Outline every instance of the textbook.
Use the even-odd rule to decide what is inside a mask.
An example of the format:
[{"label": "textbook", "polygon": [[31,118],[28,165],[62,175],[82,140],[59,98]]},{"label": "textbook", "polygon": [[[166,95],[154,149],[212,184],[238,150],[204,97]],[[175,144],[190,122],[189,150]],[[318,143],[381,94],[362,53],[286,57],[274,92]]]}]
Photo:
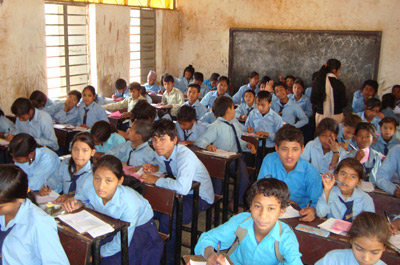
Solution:
[{"label": "textbook", "polygon": [[306,225],[300,224],[298,224],[295,228],[296,230],[308,233],[319,236],[327,238],[329,236],[330,232],[314,227]]},{"label": "textbook", "polygon": [[217,149],[217,151],[215,152],[213,152],[205,150],[201,150],[200,152],[205,154],[208,155],[220,157],[226,158],[230,158],[230,157],[235,155],[238,153],[226,151],[225,150]]},{"label": "textbook", "polygon": [[333,218],[329,218],[329,219],[322,223],[317,226],[321,228],[321,229],[337,234],[342,235],[346,235],[347,233],[350,229],[352,225],[352,223],[347,221],[342,220]]}]

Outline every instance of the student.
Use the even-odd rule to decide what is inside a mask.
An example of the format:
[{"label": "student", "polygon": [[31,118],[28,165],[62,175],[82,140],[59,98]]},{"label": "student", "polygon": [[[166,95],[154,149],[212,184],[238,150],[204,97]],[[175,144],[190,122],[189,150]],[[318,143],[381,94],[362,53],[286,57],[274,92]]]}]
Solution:
[{"label": "student", "polygon": [[373,124],[378,131],[379,131],[379,123],[381,119],[378,114],[380,110],[381,104],[380,100],[375,98],[370,98],[366,101],[365,106],[365,110],[361,112],[355,113],[363,120],[361,121],[367,122]]},{"label": "student", "polygon": [[198,120],[202,117],[207,113],[207,109],[200,103],[198,99],[200,95],[200,85],[195,83],[192,83],[188,85],[187,95],[188,99],[189,100],[182,104],[182,106],[190,106],[194,108],[196,112],[196,120]]},{"label": "student", "polygon": [[[312,86],[307,88],[306,87],[305,94],[308,98],[311,98],[312,88]],[[319,72],[314,72],[312,76],[312,85],[316,85],[315,84],[316,80],[318,73]]]},{"label": "student", "polygon": [[[219,241],[222,250],[235,248],[227,253],[232,252],[229,257],[236,264],[283,264],[276,256],[276,251],[282,255],[285,264],[303,264],[300,258],[299,245],[296,237],[292,229],[286,224],[277,219],[284,214],[286,208],[289,204],[289,191],[287,185],[282,181],[272,178],[259,180],[252,185],[247,194],[247,200],[250,207],[250,212],[244,212],[234,216],[225,223],[207,232],[202,233],[195,248],[195,255],[201,255],[207,260],[207,264],[225,264],[225,260],[223,256],[215,252]],[[246,232],[238,242],[237,230]],[[276,249],[278,243],[279,249]]]},{"label": "student", "polygon": [[235,113],[235,118],[242,121],[246,121],[251,112],[256,109],[256,103],[255,92],[252,90],[248,90],[244,92],[244,102],[242,103],[236,108]]},{"label": "student", "polygon": [[70,124],[76,126],[79,124],[79,117],[78,113],[79,111],[78,107],[78,103],[81,99],[81,91],[73,90],[69,92],[65,103],[58,103],[47,108],[46,112],[50,114],[52,118],[56,123],[63,124]]},{"label": "student", "polygon": [[266,140],[267,153],[274,152],[274,145],[275,135],[278,130],[283,126],[283,122],[281,117],[277,113],[271,109],[272,101],[272,94],[267,91],[260,91],[257,95],[257,109],[251,112],[245,124],[249,133],[254,132],[258,135],[269,137]]},{"label": "student", "polygon": [[[56,151],[59,149],[57,137],[56,137],[51,116],[47,113],[41,110],[34,108],[30,100],[23,98],[17,98],[11,106],[11,110],[14,115],[17,116],[16,123],[16,128],[18,133],[26,133],[32,135],[35,139],[36,142],[40,145],[46,146]],[[11,141],[14,135],[9,133],[6,140]]]},{"label": "student", "polygon": [[260,81],[260,83],[259,88],[260,86],[260,91],[267,91],[273,94],[273,100],[275,96],[273,93],[274,93],[274,81],[268,76],[263,76]]},{"label": "student", "polygon": [[79,122],[81,127],[89,128],[92,127],[95,122],[101,120],[109,122],[108,121],[108,117],[104,109],[94,101],[96,96],[95,90],[93,86],[87,85],[83,90],[82,94],[83,100],[83,104],[80,105],[79,110]]},{"label": "student", "polygon": [[394,110],[396,107],[396,97],[395,95],[391,93],[387,93],[382,96],[382,104],[381,111],[384,115],[385,117],[389,117],[394,118],[399,124],[400,122],[400,117],[395,114]]},{"label": "student", "polygon": [[69,264],[68,259],[60,242],[58,234],[57,225],[53,217],[49,216],[41,209],[35,205],[34,193],[28,187],[28,179],[26,173],[17,166],[8,164],[9,165],[0,165],[0,247],[0,262],[4,265],[13,265],[22,264],[27,265],[32,264]]},{"label": "student", "polygon": [[374,213],[368,212],[364,212],[359,215],[355,219],[349,232],[348,233],[352,247],[352,249],[339,249],[328,252],[323,258],[318,261],[315,265],[332,265],[339,264],[344,265],[363,264],[386,265],[380,259],[385,249],[385,245],[388,245],[391,233],[388,227],[387,221],[384,217]]},{"label": "student", "polygon": [[355,113],[364,111],[364,107],[366,102],[369,98],[374,98],[379,99],[378,94],[377,96],[378,88],[378,82],[375,80],[366,80],[363,84],[361,90],[358,90],[354,92],[352,105],[353,111]]},{"label": "student", "polygon": [[378,140],[372,144],[371,148],[385,156],[387,155],[389,150],[396,145],[400,144],[400,135],[398,131],[397,132],[397,127],[399,124],[394,118],[388,117],[383,118],[379,123],[380,127],[380,135],[378,136]]},{"label": "student", "polygon": [[[352,222],[362,211],[375,212],[374,202],[368,194],[357,188],[357,185],[361,184],[365,170],[358,160],[351,158],[346,158],[339,163],[335,170],[334,174],[328,173],[321,175],[321,177],[324,187],[323,192],[318,201],[316,208],[317,216],[323,218],[334,218]],[[335,187],[335,181],[339,181]]]},{"label": "student", "polygon": [[274,89],[276,97],[276,100],[272,101],[271,108],[282,117],[282,119],[284,122],[294,126],[297,128],[300,128],[304,126],[308,123],[309,119],[299,105],[288,97],[286,85],[280,82],[276,84]]},{"label": "student", "polygon": [[209,90],[211,90],[212,91],[217,89],[217,82],[220,75],[217,73],[212,73],[209,79],[206,79],[204,82],[204,84],[208,86]]},{"label": "student", "polygon": [[117,132],[113,125],[112,126],[109,122],[103,121],[99,121],[94,124],[90,130],[90,133],[93,135],[95,146],[97,152],[103,153],[117,145],[122,144],[126,142],[124,138],[124,137],[117,133]]},{"label": "student", "polygon": [[301,158],[310,163],[311,163],[320,174],[324,174],[328,172],[332,172],[336,167],[338,163],[348,153],[341,147],[337,141],[338,130],[339,130],[337,122],[331,118],[325,118],[319,123],[317,127],[316,132],[317,137],[313,140],[307,143],[301,155]]},{"label": "student", "polygon": [[258,84],[259,80],[259,75],[257,72],[253,71],[254,72],[249,73],[248,77],[249,83],[246,85],[241,86],[239,89],[232,98],[234,103],[237,104],[243,103],[244,101],[244,92],[247,90],[252,90],[257,94],[259,90]]},{"label": "student", "polygon": [[174,81],[173,76],[169,75],[165,75],[163,79],[163,83],[165,90],[162,97],[162,104],[166,106],[171,106],[171,114],[172,116],[176,116],[178,112],[180,107],[184,102],[184,97],[182,92],[178,89],[174,87]]},{"label": "student", "polygon": [[[200,87],[199,97],[203,98],[209,91],[209,90],[208,86],[203,83],[204,79],[204,75],[200,72],[195,72],[193,76],[193,82],[199,85]],[[189,83],[188,87],[188,89],[190,85]]]},{"label": "student", "polygon": [[148,95],[144,86],[141,86],[140,91],[140,95],[150,104],[152,104],[153,103],[152,98]]},{"label": "student", "polygon": [[[163,243],[158,233],[157,228],[153,220],[153,211],[148,201],[142,197],[142,195],[133,189],[137,184],[137,179],[125,178],[121,162],[115,157],[111,155],[105,155],[97,161],[93,169],[93,176],[92,185],[87,185],[85,191],[75,196],[75,199],[69,200],[63,204],[63,208],[69,212],[83,207],[83,201],[88,201],[87,206],[110,217],[131,223],[128,228],[129,260],[129,264],[156,265],[160,264],[163,250]],[[120,232],[111,239],[104,239],[100,248],[101,264],[121,264],[121,237]]]},{"label": "student", "polygon": [[144,100],[140,100],[134,107],[131,111],[131,119],[132,121],[139,120],[147,120],[151,122],[153,122],[156,118],[158,119],[157,115],[157,111],[156,108],[151,105],[146,101]]},{"label": "student", "polygon": [[293,89],[295,78],[293,75],[287,75],[285,78],[286,88],[287,86],[287,92],[288,94],[292,94],[293,93]]},{"label": "student", "polygon": [[357,125],[355,132],[355,140],[359,149],[360,150],[354,150],[348,153],[345,157],[352,157],[357,159],[363,166],[365,170],[365,175],[364,181],[369,181],[376,185],[376,176],[377,172],[381,165],[382,155],[371,148],[372,143],[376,135],[376,131],[375,126],[371,124],[366,122],[362,122]]},{"label": "student", "polygon": [[312,114],[313,114],[312,107],[310,100],[307,96],[304,95],[304,83],[302,79],[297,79],[294,81],[293,88],[293,94],[289,94],[288,97],[299,105],[307,116],[309,118],[311,118]]},{"label": "student", "polygon": [[41,110],[45,110],[49,107],[57,103],[47,97],[46,94],[41,91],[37,90],[36,90],[32,92],[29,99],[32,103],[34,107]]},{"label": "student", "polygon": [[395,182],[399,182],[400,170],[400,145],[397,145],[389,150],[388,154],[383,162],[381,167],[378,170],[376,176],[376,185],[381,189],[389,193],[394,195],[395,197],[400,198],[400,187],[391,181],[395,179]]},{"label": "student", "polygon": [[112,98],[115,101],[120,101],[124,99],[129,97],[129,90],[128,90],[126,81],[123,79],[117,79],[114,86],[115,86],[115,88]]},{"label": "student", "polygon": [[[175,190],[179,195],[183,195],[183,217],[182,224],[189,224],[192,220],[193,200],[193,196],[190,191],[193,181],[200,182],[199,199],[199,212],[203,211],[209,208],[214,201],[214,193],[210,177],[206,168],[193,152],[185,146],[177,144],[178,140],[177,136],[176,127],[172,121],[162,119],[153,123],[151,134],[153,146],[157,154],[156,159],[156,165],[146,164],[143,167],[145,173],[140,177],[145,183],[154,184],[159,187]],[[173,260],[175,243],[175,224],[173,224],[173,230],[170,238],[167,244],[167,264],[173,264]],[[169,216],[158,214],[160,221],[160,232],[164,233],[168,233],[169,229]],[[159,178],[150,174],[157,171],[164,172],[169,176],[174,178],[168,177]]]},{"label": "student", "polygon": [[[14,163],[27,173],[29,182],[29,188],[34,191],[38,191],[44,186],[50,185],[53,183],[50,179],[60,163],[60,161],[56,153],[45,147],[40,148],[35,140],[31,135],[24,133],[20,133],[13,138],[9,145],[8,150],[13,159]],[[50,188],[54,188],[51,185]]]},{"label": "student", "polygon": [[355,147],[356,147],[356,144],[354,139],[355,131],[356,128],[359,123],[363,121],[361,119],[358,115],[352,114],[346,114],[344,118],[343,122],[339,124],[339,131],[338,135],[337,140],[339,144],[344,150],[348,151],[352,150],[352,149],[351,145]]},{"label": "student", "polygon": [[227,92],[230,82],[229,78],[225,76],[221,76],[218,78],[217,85],[217,90],[208,92],[204,98],[202,98],[201,102],[206,108],[211,109],[213,105],[213,104],[217,97],[225,96],[230,97],[230,96]]},{"label": "student", "polygon": [[180,141],[186,144],[193,145],[196,140],[206,131],[207,127],[201,123],[196,121],[196,113],[195,109],[189,106],[182,106],[178,113],[177,118],[177,122],[176,126],[177,130],[177,135]]},{"label": "student", "polygon": [[160,88],[156,82],[157,77],[157,73],[155,71],[151,70],[150,70],[147,76],[147,83],[146,83],[143,85],[148,92],[151,93],[151,92],[158,93],[160,90]]},{"label": "student", "polygon": [[199,122],[204,124],[208,126],[209,124],[213,123],[216,119],[215,115],[214,115],[213,111],[209,111],[201,118],[200,118]]},{"label": "student", "polygon": [[7,118],[1,108],[0,111],[0,138],[5,138],[10,134],[14,135],[17,134],[17,131],[15,127],[15,124],[12,122]]},{"label": "student", "polygon": [[275,134],[275,148],[276,152],[268,154],[263,161],[259,172],[258,179],[267,178],[272,177],[283,181],[288,185],[290,193],[290,199],[296,203],[302,208],[300,211],[301,221],[313,221],[315,218],[315,207],[322,192],[322,182],[318,171],[309,163],[303,160],[300,156],[304,148],[304,139],[301,131],[293,126],[286,124]]},{"label": "student", "polygon": [[392,88],[392,94],[396,95],[395,96],[396,105],[399,107],[400,107],[400,85],[396,84],[398,85],[394,85]]}]

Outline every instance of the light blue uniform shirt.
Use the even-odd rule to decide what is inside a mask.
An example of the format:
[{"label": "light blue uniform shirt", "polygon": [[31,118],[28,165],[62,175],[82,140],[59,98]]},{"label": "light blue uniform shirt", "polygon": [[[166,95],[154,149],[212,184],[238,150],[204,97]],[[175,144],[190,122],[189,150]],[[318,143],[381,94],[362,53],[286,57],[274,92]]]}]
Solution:
[{"label": "light blue uniform shirt", "polygon": [[[104,105],[106,104],[105,100],[103,96],[99,94],[96,94],[96,99],[97,100],[93,101],[99,105]],[[80,107],[85,106],[85,103],[83,102],[83,98],[79,101],[78,106]]]},{"label": "light blue uniform shirt", "polygon": [[97,152],[101,152],[104,153],[108,150],[112,148],[117,145],[122,144],[126,142],[125,138],[116,132],[115,132],[110,135],[110,136],[107,140],[107,141],[100,145],[96,145],[95,147]]},{"label": "light blue uniform shirt", "polygon": [[85,104],[84,103],[80,105],[79,110],[79,125],[83,124],[84,115],[85,113],[85,109],[89,108],[89,110],[87,113],[87,117],[86,124],[88,127],[92,127],[95,122],[102,120],[109,122],[108,117],[105,110],[98,104],[96,102],[92,102],[87,108]]},{"label": "light blue uniform shirt", "polygon": [[250,114],[246,121],[245,127],[251,126],[250,127],[254,128],[254,132],[262,131],[270,133],[266,141],[266,147],[270,148],[275,146],[275,135],[278,130],[283,126],[283,122],[281,117],[277,113],[271,109],[264,116],[260,113],[258,109],[254,109]]},{"label": "light blue uniform shirt", "polygon": [[0,215],[0,227],[1,231],[6,231],[13,227],[4,241],[1,252],[3,265],[26,265],[49,264],[70,264],[60,241],[58,234],[57,225],[53,217],[49,216],[41,209],[32,203],[29,199],[25,199],[22,203],[15,217],[5,226],[5,215]]},{"label": "light blue uniform shirt", "polygon": [[210,90],[208,86],[203,82],[200,87],[200,97],[203,98]]},{"label": "light blue uniform shirt", "polygon": [[49,98],[48,97],[44,107],[37,108],[44,111],[47,111],[48,108],[58,103],[56,101]]},{"label": "light blue uniform shirt", "polygon": [[[359,264],[355,258],[352,249],[336,249],[338,250],[333,250],[329,252],[321,259],[314,264],[316,265],[355,265]],[[378,262],[373,265],[385,265],[387,264],[380,260]]]},{"label": "light blue uniform shirt", "polygon": [[183,195],[191,194],[192,181],[200,182],[199,197],[211,205],[214,201],[214,193],[211,179],[207,170],[203,164],[191,150],[184,146],[179,144],[175,146],[169,159],[167,159],[163,156],[156,155],[156,163],[159,167],[159,171],[166,173],[165,160],[170,161],[170,165],[172,172],[176,179],[168,178],[159,178],[156,183],[156,186],[166,188],[171,190],[175,190],[178,194]]},{"label": "light blue uniform shirt", "polygon": [[[250,87],[250,83],[247,84],[242,86],[239,89],[232,98],[235,105],[236,104],[243,103],[244,101],[244,97],[245,91],[250,90],[254,90]],[[257,84],[255,89],[254,91],[256,95],[259,91],[259,85]]]},{"label": "light blue uniform shirt", "polygon": [[400,117],[395,114],[393,110],[394,109],[392,109],[388,107],[386,109],[382,109],[381,111],[384,115],[385,117],[389,117],[394,118],[399,124],[400,122]]},{"label": "light blue uniform shirt", "polygon": [[35,160],[29,166],[29,162],[23,163],[23,164],[15,162],[15,165],[19,166],[26,173],[28,177],[28,184],[30,189],[34,191],[40,190],[51,177],[58,167],[60,163],[59,158],[56,153],[51,150],[47,148],[43,147],[44,148],[36,148],[35,153]]},{"label": "light blue uniform shirt", "polygon": [[210,89],[208,90],[213,90],[217,89],[216,85],[215,87],[212,87],[210,79],[205,79],[207,80],[204,80],[203,84],[204,84]]},{"label": "light blue uniform shirt", "polygon": [[193,107],[196,111],[196,120],[198,120],[204,116],[207,112],[207,111],[206,107],[199,102],[197,99],[193,105],[190,105],[189,101],[187,101],[181,105],[183,106],[185,105]]},{"label": "light blue uniform shirt", "polygon": [[23,122],[16,118],[16,128],[19,133],[26,133],[31,135],[39,145],[47,146],[57,151],[59,149],[57,137],[56,137],[51,116],[44,111],[36,109],[34,115],[31,121],[28,120]]},{"label": "light blue uniform shirt", "polygon": [[[177,134],[180,141],[196,141],[207,129],[207,126],[202,124],[203,123],[199,122],[196,121],[193,125],[191,129],[187,130],[182,130],[178,122],[177,124],[176,122]],[[185,140],[185,132],[188,138]]]},{"label": "light blue uniform shirt", "polygon": [[[369,181],[373,183],[374,184],[376,184],[376,176],[378,171],[381,166],[382,160],[382,154],[381,154],[370,148],[369,149],[369,151],[370,149],[368,161],[362,164],[364,168],[364,172],[369,175]],[[357,151],[354,150],[350,152],[343,158],[347,158],[349,157],[354,158],[357,152]]]},{"label": "light blue uniform shirt", "polygon": [[256,241],[254,227],[254,220],[250,218],[244,222],[242,222],[252,214],[245,212],[236,215],[232,217],[225,223],[207,232],[202,233],[195,247],[195,254],[204,256],[204,252],[207,247],[211,246],[216,250],[219,240],[221,243],[221,250],[229,249],[234,242],[236,238],[235,232],[239,226],[248,231],[243,240],[239,243],[235,251],[231,254],[230,258],[234,264],[238,265],[273,264],[281,264],[276,257],[275,250],[275,241],[279,241],[279,251],[285,260],[285,264],[303,264],[300,258],[299,245],[296,236],[291,228],[285,223],[281,221],[282,229],[281,235],[278,220],[269,232],[260,243]]},{"label": "light blue uniform shirt", "polygon": [[79,112],[77,105],[68,112],[64,111],[65,107],[65,103],[58,103],[46,109],[46,112],[49,113],[52,118],[56,123],[63,124],[70,124],[75,126],[80,125],[79,122],[79,116],[78,112]]},{"label": "light blue uniform shirt", "polygon": [[211,111],[207,112],[202,118],[200,118],[199,122],[203,123],[204,124],[208,125],[212,123],[216,120],[216,118],[213,112]]},{"label": "light blue uniform shirt", "polygon": [[336,186],[334,186],[331,191],[329,195],[329,203],[326,202],[326,198],[324,192],[323,192],[318,201],[316,209],[316,216],[323,218],[331,218],[342,219],[347,209],[344,203],[339,200],[339,197],[345,202],[353,201],[353,209],[352,207],[353,215],[353,219],[363,211],[371,212],[375,212],[375,209],[373,199],[365,192],[361,190],[356,187],[353,191],[352,196],[346,199],[342,195],[340,189]]},{"label": "light blue uniform shirt", "polygon": [[147,163],[153,164],[156,154],[154,150],[149,146],[148,142],[143,143],[136,148],[134,148],[133,144],[130,140],[126,142],[115,146],[107,151],[106,150],[106,154],[110,154],[115,156],[123,162],[126,162],[130,166],[141,166]]},{"label": "light blue uniform shirt", "polygon": [[297,163],[295,168],[291,171],[287,173],[276,151],[267,155],[264,159],[261,166],[259,174],[257,179],[261,179],[265,177],[272,177],[285,182],[289,188],[290,194],[290,200],[294,201],[302,208],[306,207],[309,201],[312,200],[311,206],[315,207],[319,198],[322,193],[322,182],[320,175],[314,167],[309,163],[300,158]]},{"label": "light blue uniform shirt", "polygon": [[[341,142],[345,143],[349,143],[353,145],[353,146],[357,148],[357,145],[354,139],[354,138],[349,139],[345,139],[343,135],[343,127],[342,123],[339,123],[339,130],[337,138],[337,140],[340,144]],[[353,149],[349,144],[347,151],[353,150]]]},{"label": "light blue uniform shirt", "polygon": [[[365,105],[364,98],[361,90],[357,90],[353,95],[353,99],[352,104],[353,112],[355,112],[355,113],[364,111]],[[379,96],[377,95],[375,95],[374,98],[379,99]]]},{"label": "light blue uniform shirt", "polygon": [[127,88],[121,93],[120,94],[116,88],[114,91],[114,95],[118,97],[119,98],[126,98],[130,97],[130,92],[128,88]]},{"label": "light blue uniform shirt", "polygon": [[[297,128],[300,128],[307,124],[309,120],[308,118],[300,106],[295,102],[289,98],[287,103],[284,106],[282,110],[282,119],[284,122],[294,126]],[[278,98],[275,99],[277,100],[273,100],[272,103],[271,107],[278,115],[281,110],[282,104]],[[296,123],[296,119],[297,117],[298,121]]]},{"label": "light blue uniform shirt", "polygon": [[[200,103],[204,105],[206,108],[210,108],[211,109],[213,104],[215,100],[218,96],[218,92],[216,91],[209,91],[202,99]],[[224,96],[231,97],[227,92],[224,95]]]},{"label": "light blue uniform shirt", "polygon": [[302,109],[309,119],[313,114],[312,107],[311,101],[310,103],[310,98],[305,95],[301,95],[303,96],[297,101],[294,96],[294,94],[289,94],[288,96],[292,101],[297,103]]},{"label": "light blue uniform shirt", "polygon": [[[333,173],[334,170],[329,170],[330,165],[333,157],[333,153],[334,152],[330,151],[324,154],[319,136],[315,138],[315,139],[307,143],[301,155],[302,159],[312,164],[317,171],[321,174],[325,174],[325,173],[329,172]],[[339,147],[339,162],[346,156],[347,152],[341,147]]]},{"label": "light blue uniform shirt", "polygon": [[308,87],[307,89],[306,87],[305,94],[308,98],[311,98],[312,88],[313,87]]},{"label": "light blue uniform shirt", "polygon": [[[379,123],[381,120],[379,116],[375,116],[371,121],[370,123],[374,125],[376,129],[376,130],[379,134],[380,130],[380,126]],[[360,116],[363,122],[368,122],[365,117],[365,112],[364,111],[356,113],[356,115]]]},{"label": "light blue uniform shirt", "polygon": [[399,132],[395,132],[395,133],[389,141],[390,142],[386,142],[383,138],[381,133],[381,135],[379,135],[378,140],[374,143],[372,144],[371,148],[380,153],[386,156],[388,154],[384,152],[385,150],[385,146],[387,146],[388,151],[395,146],[399,144],[400,144],[400,136]]},{"label": "light blue uniform shirt", "polygon": [[178,78],[179,81],[182,85],[182,89],[184,86],[184,90],[181,92],[184,93],[188,90],[187,89],[188,85],[191,83],[193,83],[193,76],[188,82],[187,79],[183,76],[182,76]]},{"label": "light blue uniform shirt", "polygon": [[241,115],[245,115],[249,116],[252,111],[257,109],[256,104],[255,100],[252,106],[248,106],[247,102],[246,104],[245,102],[240,104],[235,110],[235,118],[238,119],[239,119]]},{"label": "light blue uniform shirt", "polygon": [[[97,194],[92,184],[83,192],[75,196],[75,198],[82,201],[87,199],[89,203],[85,205],[96,211],[114,218],[130,223],[128,230],[128,244],[130,244],[136,227],[145,224],[153,218],[153,211],[148,201],[137,192],[129,187],[125,186],[118,186],[111,200],[104,205],[102,199]],[[121,242],[120,231],[114,237],[112,241],[101,246],[100,251],[101,256],[106,257],[111,256],[121,251]]]},{"label": "light blue uniform shirt", "polygon": [[4,116],[0,116],[0,132],[3,132],[5,135],[12,134],[14,135],[18,133],[14,123],[7,118],[7,117],[3,115]]},{"label": "light blue uniform shirt", "polygon": [[389,193],[394,194],[394,192],[397,188],[395,184],[391,181],[393,177],[398,183],[400,180],[399,178],[400,174],[400,145],[395,145],[389,152],[381,166],[377,172],[376,177],[376,183],[378,187]]},{"label": "light blue uniform shirt", "polygon": [[145,83],[143,86],[145,87],[146,91],[151,92],[159,93],[157,92],[161,89],[160,88],[156,82],[154,82],[153,85],[148,84],[150,83]]},{"label": "light blue uniform shirt", "polygon": [[188,82],[186,80],[186,83],[179,78],[174,77],[174,87],[179,89],[182,93],[185,93],[186,91]]}]

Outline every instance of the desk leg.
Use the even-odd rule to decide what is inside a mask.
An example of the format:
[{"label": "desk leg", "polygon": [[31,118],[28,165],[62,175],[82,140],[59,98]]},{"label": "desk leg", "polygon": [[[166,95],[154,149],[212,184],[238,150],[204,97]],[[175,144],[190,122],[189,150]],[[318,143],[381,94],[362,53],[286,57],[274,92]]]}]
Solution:
[{"label": "desk leg", "polygon": [[230,172],[229,174],[230,167],[230,163],[227,163],[226,166],[225,171],[225,175],[223,185],[223,207],[222,212],[223,210],[222,219],[222,223],[224,223],[227,221],[228,217],[228,212],[229,194],[229,178]]},{"label": "desk leg", "polygon": [[128,238],[127,227],[125,227],[125,228],[121,230],[121,264],[124,265],[128,265],[129,263],[129,256]]},{"label": "desk leg", "polygon": [[96,265],[100,265],[100,240],[96,240],[92,242],[92,252],[93,262],[92,264]]},{"label": "desk leg", "polygon": [[233,195],[234,203],[234,213],[238,213],[239,201],[239,189],[240,181],[239,181],[241,176],[240,175],[241,170],[240,172],[241,167],[240,162],[240,156],[236,161],[236,165],[235,172],[236,176],[234,176],[234,197]]},{"label": "desk leg", "polygon": [[176,221],[176,232],[175,236],[176,240],[175,245],[175,265],[180,265],[181,255],[182,234],[182,226],[183,206],[183,197],[179,194],[177,197],[177,202]]},{"label": "desk leg", "polygon": [[191,242],[190,246],[191,250],[191,255],[194,255],[194,249],[197,242],[198,221],[199,205],[199,189],[194,189],[193,196],[193,206],[191,234]]}]

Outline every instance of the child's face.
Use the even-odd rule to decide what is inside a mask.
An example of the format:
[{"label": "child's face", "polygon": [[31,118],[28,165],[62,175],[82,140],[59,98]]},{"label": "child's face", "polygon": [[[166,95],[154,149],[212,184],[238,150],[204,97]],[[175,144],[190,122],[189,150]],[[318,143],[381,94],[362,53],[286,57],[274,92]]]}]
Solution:
[{"label": "child's face", "polygon": [[343,125],[342,130],[342,132],[344,139],[348,140],[352,138],[353,136],[354,138],[355,128],[356,127],[346,126],[348,125]]},{"label": "child's face", "polygon": [[65,105],[70,108],[72,108],[77,105],[78,101],[77,97],[76,96],[71,94],[72,95],[68,95],[66,100]]},{"label": "child's face", "polygon": [[361,180],[360,180],[357,172],[351,167],[343,166],[345,167],[341,167],[336,176],[337,180],[343,183],[344,184],[343,186],[338,184],[338,188],[342,191],[341,192],[344,196],[349,197],[352,195],[354,189],[357,185],[361,183]]},{"label": "child's face", "polygon": [[400,88],[399,87],[395,87],[397,88],[394,88],[392,93],[395,95],[396,101],[399,100],[400,100]]},{"label": "child's face", "polygon": [[15,217],[19,210],[20,206],[24,199],[15,199],[17,200],[5,203],[1,203],[0,206],[0,216],[8,216]]},{"label": "child's face", "polygon": [[225,95],[226,92],[228,88],[228,85],[226,81],[224,80],[220,81],[217,85],[217,94],[220,96]]},{"label": "child's face", "polygon": [[304,88],[299,84],[297,83],[293,85],[293,92],[296,97],[301,97],[304,90]]},{"label": "child's face", "polygon": [[28,112],[28,113],[21,115],[18,116],[18,119],[22,122],[28,121],[29,120],[33,117],[34,113],[34,109],[30,109]]},{"label": "child's face", "polygon": [[383,139],[388,140],[390,140],[395,133],[396,132],[396,128],[394,124],[392,123],[383,123],[381,127],[380,128],[382,135]]},{"label": "child's face", "polygon": [[304,146],[302,146],[297,142],[295,141],[291,142],[285,140],[281,142],[279,146],[275,145],[275,149],[278,154],[281,161],[286,171],[289,172],[294,169],[298,161],[303,150]]},{"label": "child's face", "polygon": [[373,87],[369,85],[366,85],[362,90],[362,94],[365,100],[366,99],[370,98],[376,95],[375,91]]},{"label": "child's face", "polygon": [[294,83],[294,79],[292,78],[288,78],[284,81],[286,81],[286,84],[288,88],[292,88]]},{"label": "child's face", "polygon": [[187,72],[186,70],[184,75],[187,80],[190,80],[192,77],[192,73],[188,71]]},{"label": "child's face", "polygon": [[224,116],[224,119],[228,121],[229,121],[235,118],[235,109],[233,103],[232,106],[226,110],[226,112]]},{"label": "child's face", "polygon": [[195,79],[192,81],[200,86],[202,85],[203,81]]},{"label": "child's face", "polygon": [[193,103],[198,99],[199,95],[198,89],[195,87],[189,87],[188,91],[187,92],[187,96],[189,100],[190,103]]},{"label": "child's face", "polygon": [[83,168],[90,159],[95,153],[97,149],[91,149],[89,145],[81,141],[76,141],[72,146],[71,150],[71,154],[72,158],[74,161],[77,168]]},{"label": "child's face", "polygon": [[97,195],[103,200],[103,204],[105,204],[112,199],[113,195],[114,195],[117,188],[117,187],[123,183],[124,177],[120,178],[119,180],[115,174],[109,169],[106,167],[100,167],[94,172],[93,179],[93,184]]},{"label": "child's face", "polygon": [[324,150],[325,149],[330,149],[330,145],[336,140],[337,136],[334,132],[328,130],[324,130],[324,131],[320,133],[319,137],[321,144]]},{"label": "child's face", "polygon": [[195,120],[189,121],[182,121],[178,120],[179,125],[182,130],[190,130],[193,126],[193,125],[195,122]]},{"label": "child's face", "polygon": [[212,87],[216,87],[217,85],[217,80],[211,80],[210,82]]},{"label": "child's face", "polygon": [[259,76],[257,75],[252,78],[249,78],[250,87],[251,86],[256,86],[258,84],[259,80]]},{"label": "child's face", "polygon": [[359,148],[362,149],[369,148],[371,145],[373,141],[373,137],[370,133],[369,131],[361,129],[361,130],[358,131],[355,137],[356,142]]},{"label": "child's face", "polygon": [[141,92],[137,89],[133,89],[129,91],[131,96],[133,99],[137,99],[139,97],[140,93]]},{"label": "child's face", "polygon": [[139,140],[137,139],[142,139],[140,134],[137,133],[135,129],[135,125],[134,124],[130,127],[132,128],[129,128],[128,133],[128,138],[131,142],[135,143]]},{"label": "child's face", "polygon": [[257,193],[253,199],[250,207],[251,215],[254,222],[254,228],[256,235],[266,236],[270,231],[273,227],[280,216],[282,216],[285,210],[281,208],[281,204],[279,200],[274,196],[267,197],[260,193]]},{"label": "child's face", "polygon": [[248,106],[252,106],[254,104],[255,96],[254,97],[253,93],[249,92],[244,94],[244,98],[245,104],[246,102]]},{"label": "child's face", "polygon": [[263,115],[268,113],[272,104],[272,100],[271,102],[267,102],[269,101],[265,99],[258,100],[260,99],[257,99],[257,108],[262,115],[263,113]]},{"label": "child's face", "polygon": [[376,108],[368,109],[366,107],[365,112],[365,117],[367,120],[371,120],[378,115],[378,114],[380,110],[380,108],[378,107],[374,107]]},{"label": "child's face", "polygon": [[89,89],[85,89],[82,94],[82,97],[84,102],[86,106],[89,106],[95,99],[95,95],[93,95],[93,94]]},{"label": "child's face", "polygon": [[287,92],[285,88],[286,87],[281,86],[277,86],[276,88],[275,86],[275,94],[278,99],[282,100],[287,98]]},{"label": "child's face", "polygon": [[380,259],[382,255],[385,248],[383,243],[378,241],[379,240],[375,237],[371,238],[363,237],[357,237],[352,240],[352,248],[354,256],[358,263],[364,265],[372,265],[377,263]]},{"label": "child's face", "polygon": [[266,87],[266,83],[261,83],[259,89],[261,91],[267,91]]},{"label": "child's face", "polygon": [[171,139],[169,135],[165,134],[166,135],[156,136],[152,137],[152,144],[156,152],[159,156],[164,156],[168,159],[172,153],[177,142],[177,137]]},{"label": "child's face", "polygon": [[164,87],[168,93],[171,92],[172,88],[173,90],[174,82],[163,82],[164,86]]},{"label": "child's face", "polygon": [[149,77],[147,77],[147,82],[149,85],[153,85],[155,81],[156,80]]}]

